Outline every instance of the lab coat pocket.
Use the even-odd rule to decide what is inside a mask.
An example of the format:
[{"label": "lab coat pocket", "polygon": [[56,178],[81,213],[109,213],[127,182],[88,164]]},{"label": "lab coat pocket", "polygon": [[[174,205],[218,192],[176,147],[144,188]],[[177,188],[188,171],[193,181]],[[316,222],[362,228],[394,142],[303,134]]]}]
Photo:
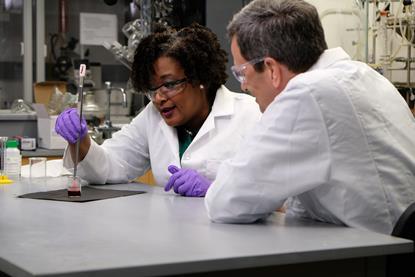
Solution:
[{"label": "lab coat pocket", "polygon": [[222,160],[206,160],[206,176],[209,180],[213,181],[216,177],[217,172],[222,162]]}]

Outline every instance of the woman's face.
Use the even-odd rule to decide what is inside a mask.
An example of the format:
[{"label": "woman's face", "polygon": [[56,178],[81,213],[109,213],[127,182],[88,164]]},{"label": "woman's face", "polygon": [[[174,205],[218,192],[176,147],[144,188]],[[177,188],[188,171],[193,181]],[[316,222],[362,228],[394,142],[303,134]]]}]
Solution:
[{"label": "woman's face", "polygon": [[[167,124],[172,127],[183,126],[190,129],[199,129],[209,113],[209,104],[207,99],[205,90],[198,86],[192,86],[190,83],[186,82],[177,85],[179,91],[178,94],[167,92],[169,90],[174,90],[174,86],[172,82],[185,79],[184,70],[175,59],[168,57],[159,57],[154,64],[154,69],[155,73],[150,87],[155,88],[162,86],[157,91],[152,101]],[[176,94],[174,95],[169,97],[169,94]],[[166,84],[166,86],[161,85]]]}]

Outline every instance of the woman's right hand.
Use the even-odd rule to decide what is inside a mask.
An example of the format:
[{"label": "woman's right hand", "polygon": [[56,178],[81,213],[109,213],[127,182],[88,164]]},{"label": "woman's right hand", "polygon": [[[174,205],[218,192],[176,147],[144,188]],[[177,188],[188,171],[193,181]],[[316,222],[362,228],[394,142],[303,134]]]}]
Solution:
[{"label": "woman's right hand", "polygon": [[91,144],[91,141],[88,135],[88,130],[86,121],[83,117],[81,122],[77,111],[74,107],[70,109],[66,110],[59,115],[56,121],[55,127],[55,131],[66,140],[69,144],[69,150],[73,161],[75,164],[76,150],[76,141],[80,140],[78,161],[82,161],[88,152]]},{"label": "woman's right hand", "polygon": [[58,117],[56,121],[55,127],[55,131],[66,140],[70,144],[75,144],[78,140],[83,138],[87,135],[88,131],[87,124],[83,116],[81,122],[77,110],[74,108],[70,108],[61,113]]}]

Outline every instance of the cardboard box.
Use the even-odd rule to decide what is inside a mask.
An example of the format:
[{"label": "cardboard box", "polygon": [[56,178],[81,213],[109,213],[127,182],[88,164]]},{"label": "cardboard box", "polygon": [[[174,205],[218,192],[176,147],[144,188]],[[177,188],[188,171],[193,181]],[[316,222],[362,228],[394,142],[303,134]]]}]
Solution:
[{"label": "cardboard box", "polygon": [[32,104],[37,113],[37,120],[38,142],[38,146],[43,148],[50,149],[66,149],[67,143],[60,135],[55,132],[55,126],[56,120],[58,116],[56,115],[49,115],[44,104]]},{"label": "cardboard box", "polygon": [[66,86],[66,82],[60,81],[44,81],[46,82],[42,82],[36,83],[34,85],[34,102],[36,103],[43,104],[47,106],[51,98],[51,97],[55,90],[55,88],[57,88],[63,93],[65,93],[67,89]]}]

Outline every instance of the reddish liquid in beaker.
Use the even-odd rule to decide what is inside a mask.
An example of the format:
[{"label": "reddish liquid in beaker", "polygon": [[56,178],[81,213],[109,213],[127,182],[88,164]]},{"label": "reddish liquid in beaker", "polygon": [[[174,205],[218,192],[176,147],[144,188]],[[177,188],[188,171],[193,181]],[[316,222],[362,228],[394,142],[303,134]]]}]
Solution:
[{"label": "reddish liquid in beaker", "polygon": [[81,192],[78,188],[78,190],[68,190],[68,197],[79,197],[81,196]]},{"label": "reddish liquid in beaker", "polygon": [[72,180],[71,186],[67,189],[68,195],[68,197],[80,197],[81,195],[81,190],[79,184],[77,180]]}]

